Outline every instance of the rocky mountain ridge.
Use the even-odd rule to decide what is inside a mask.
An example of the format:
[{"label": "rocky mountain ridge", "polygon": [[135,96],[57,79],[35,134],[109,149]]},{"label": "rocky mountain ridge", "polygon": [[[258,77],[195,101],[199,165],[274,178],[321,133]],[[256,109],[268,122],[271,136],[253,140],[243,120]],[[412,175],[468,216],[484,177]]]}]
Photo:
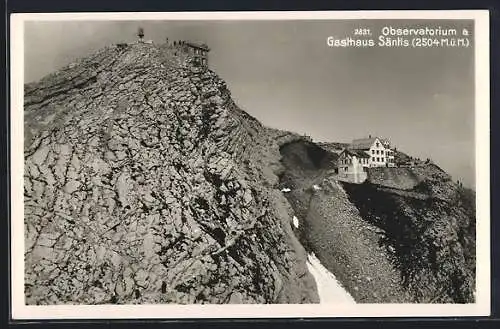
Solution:
[{"label": "rocky mountain ridge", "polygon": [[124,48],[120,46],[109,47],[25,88],[25,290],[27,304],[89,303],[246,303],[317,302],[313,279],[306,270],[304,250],[296,243],[289,227],[290,211],[281,195],[270,188],[278,179],[270,169],[272,157],[262,157],[266,152],[279,154],[276,134],[236,107],[224,82],[210,70],[195,72],[184,66],[169,63],[172,54],[153,44],[137,43]]},{"label": "rocky mountain ridge", "polygon": [[[471,203],[442,172],[432,169],[408,173],[407,178],[383,172],[371,175],[369,182],[358,187],[338,183],[331,174],[336,165],[337,154],[303,136],[266,127],[236,105],[225,82],[211,70],[192,66],[188,56],[172,46],[138,42],[109,46],[25,87],[24,195],[25,213],[25,292],[27,304],[260,303],[314,303],[319,301],[315,281],[306,268],[307,252],[314,252],[340,280],[358,302],[471,302],[474,283],[475,214]],[[393,215],[405,220],[405,227],[384,226]],[[426,211],[427,203],[414,203],[416,194],[437,201]],[[447,268],[428,269],[419,259],[421,255],[434,267],[438,258]],[[440,234],[428,234],[424,242],[417,239],[426,232],[446,232],[448,238]],[[291,225],[293,216],[300,216],[300,229]],[[409,254],[404,251],[416,244],[420,253]],[[461,204],[456,212],[451,212],[452,198]],[[424,291],[418,283],[421,277],[430,288]],[[378,205],[385,202],[392,206],[389,213]],[[429,279],[432,270],[438,280]],[[450,255],[454,263],[445,262]],[[286,186],[292,193],[282,192]],[[410,261],[418,266],[407,267]]]}]

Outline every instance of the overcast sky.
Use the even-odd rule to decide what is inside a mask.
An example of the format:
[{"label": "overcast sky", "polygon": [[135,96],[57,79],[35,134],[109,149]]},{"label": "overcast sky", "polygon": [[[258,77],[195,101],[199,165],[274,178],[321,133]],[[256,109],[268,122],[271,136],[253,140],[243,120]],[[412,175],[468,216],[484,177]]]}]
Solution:
[{"label": "overcast sky", "polygon": [[89,54],[109,44],[134,40],[138,25],[144,27],[145,38],[160,42],[180,39],[205,42],[211,47],[209,66],[227,82],[237,105],[269,126],[307,134],[319,141],[339,141],[346,142],[372,134],[389,138],[396,147],[414,156],[433,159],[440,166],[468,186],[474,187],[474,59],[473,48],[443,48],[425,49],[372,47],[368,48],[328,48],[326,41],[328,36],[343,37],[352,35],[354,28],[363,27],[370,28],[375,39],[383,26],[436,26],[472,29],[472,23],[467,21],[425,22],[427,21],[352,21],[217,21],[193,22],[186,21],[28,22],[25,26],[25,82],[35,81],[78,58]]}]

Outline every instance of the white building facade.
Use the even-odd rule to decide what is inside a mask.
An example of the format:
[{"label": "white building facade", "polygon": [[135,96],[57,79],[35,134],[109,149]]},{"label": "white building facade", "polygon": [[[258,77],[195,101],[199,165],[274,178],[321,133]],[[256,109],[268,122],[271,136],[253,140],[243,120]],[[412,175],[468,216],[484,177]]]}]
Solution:
[{"label": "white building facade", "polygon": [[366,153],[369,157],[368,162],[363,166],[368,167],[395,167],[394,151],[391,147],[390,143],[387,139],[383,139],[378,137],[370,137],[369,138],[359,139],[353,140],[352,144],[350,145],[349,149],[353,151],[362,151]]}]

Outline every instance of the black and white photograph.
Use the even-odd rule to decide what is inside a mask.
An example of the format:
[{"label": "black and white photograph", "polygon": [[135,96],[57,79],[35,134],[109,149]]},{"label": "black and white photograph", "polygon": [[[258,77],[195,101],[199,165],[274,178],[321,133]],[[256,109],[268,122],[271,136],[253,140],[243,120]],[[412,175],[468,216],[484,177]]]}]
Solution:
[{"label": "black and white photograph", "polygon": [[12,260],[13,315],[22,318],[232,317],[383,316],[490,315],[489,201],[489,152],[488,11],[398,12],[329,12],[24,14],[13,15],[11,31],[12,81],[11,132]]}]

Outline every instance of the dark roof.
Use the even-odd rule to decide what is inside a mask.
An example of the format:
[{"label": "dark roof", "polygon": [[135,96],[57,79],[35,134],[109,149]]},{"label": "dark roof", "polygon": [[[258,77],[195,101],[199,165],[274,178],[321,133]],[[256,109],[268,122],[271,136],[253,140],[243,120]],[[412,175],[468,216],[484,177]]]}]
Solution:
[{"label": "dark roof", "polygon": [[373,144],[377,138],[378,138],[384,147],[389,148],[390,146],[390,142],[388,139],[377,137],[372,137],[370,138],[356,139],[352,141],[352,144],[350,145],[350,149],[361,150],[366,150],[370,148]]},{"label": "dark roof", "polygon": [[374,138],[354,139],[350,147],[353,150],[360,150],[369,149],[373,144],[376,139],[376,137],[372,137]]},{"label": "dark roof", "polygon": [[187,45],[191,47],[201,49],[207,51],[209,51],[210,50],[206,44],[205,43],[197,42],[186,42]]},{"label": "dark roof", "polygon": [[345,149],[345,150],[341,152],[341,154],[345,152],[348,155],[355,156],[359,158],[370,158],[370,155],[369,155],[365,152],[362,150]]}]

